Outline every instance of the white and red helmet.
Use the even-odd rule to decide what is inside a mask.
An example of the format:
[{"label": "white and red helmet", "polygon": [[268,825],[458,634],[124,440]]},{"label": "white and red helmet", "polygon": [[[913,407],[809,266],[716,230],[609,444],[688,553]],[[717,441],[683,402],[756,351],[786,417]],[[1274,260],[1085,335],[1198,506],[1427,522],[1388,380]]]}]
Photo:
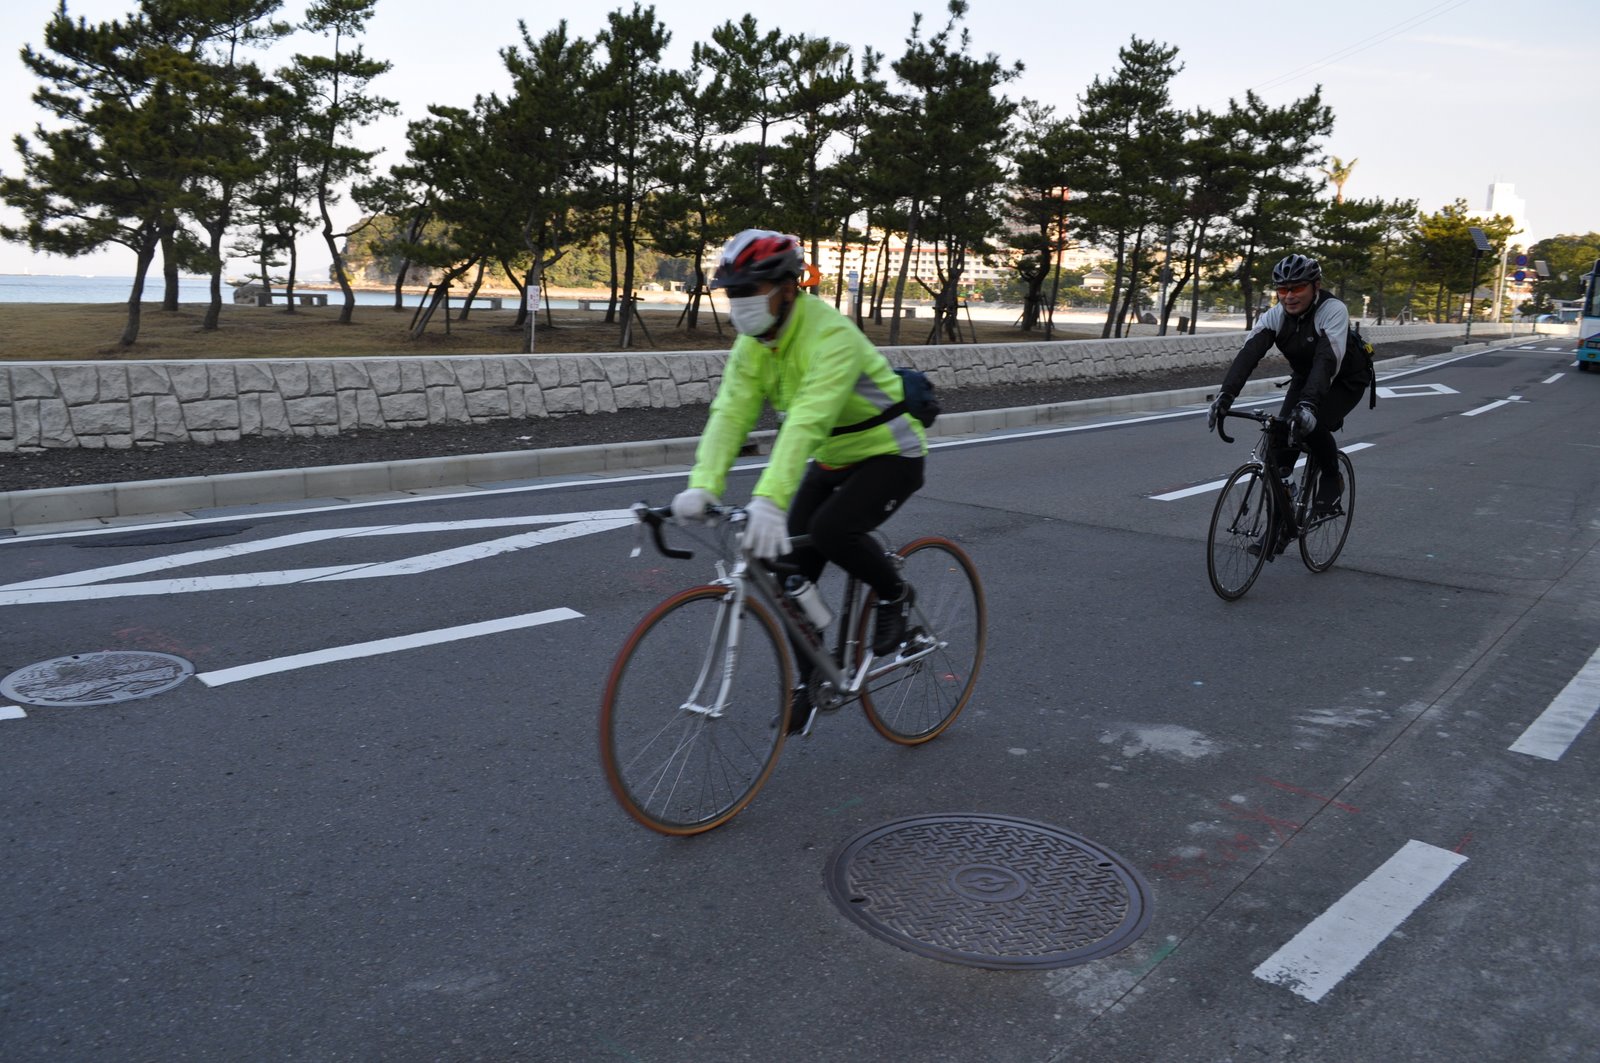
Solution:
[{"label": "white and red helmet", "polygon": [[747,229],[734,236],[723,249],[710,286],[714,289],[746,286],[768,281],[774,282],[801,277],[807,272],[800,242],[797,237],[767,230]]}]

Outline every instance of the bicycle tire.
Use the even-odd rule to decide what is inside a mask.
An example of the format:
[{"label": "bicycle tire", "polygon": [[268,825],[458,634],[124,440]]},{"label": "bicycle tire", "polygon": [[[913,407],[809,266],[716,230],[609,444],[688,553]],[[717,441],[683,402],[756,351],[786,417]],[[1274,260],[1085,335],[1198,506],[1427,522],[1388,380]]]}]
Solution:
[{"label": "bicycle tire", "polygon": [[[1219,597],[1231,601],[1241,598],[1255,582],[1276,544],[1278,521],[1262,465],[1251,463],[1237,468],[1225,483],[1214,509],[1208,534],[1207,572],[1212,588]],[[1249,551],[1252,545],[1259,547],[1254,554]]]},{"label": "bicycle tire", "polygon": [[[908,631],[922,630],[922,637],[939,642],[939,649],[865,683],[859,699],[869,723],[884,737],[901,745],[920,745],[944,733],[967,704],[978,677],[986,648],[986,606],[982,583],[969,556],[952,541],[935,536],[916,539],[898,552],[903,561],[902,575],[915,589],[916,599]],[[870,643],[876,597],[869,592],[860,617],[858,636],[862,646]]]},{"label": "bicycle tire", "polygon": [[[665,835],[685,836],[706,832],[726,822],[752,801],[773,771],[786,736],[791,706],[791,666],[776,620],[761,602],[747,598],[736,649],[726,643],[733,596],[727,588],[708,585],[685,590],[661,602],[640,621],[623,645],[609,673],[600,711],[600,752],[606,779],[617,801],[634,820]],[[713,713],[721,675],[729,677],[729,695],[720,714]]]},{"label": "bicycle tire", "polygon": [[[1303,564],[1313,572],[1323,572],[1330,568],[1342,551],[1353,519],[1355,484],[1353,466],[1347,455],[1340,451],[1338,455],[1345,488],[1341,496],[1339,510],[1335,515],[1308,520],[1300,538],[1299,546]],[[1302,490],[1307,493],[1303,497],[1314,500],[1317,476],[1309,471],[1309,465]]]}]

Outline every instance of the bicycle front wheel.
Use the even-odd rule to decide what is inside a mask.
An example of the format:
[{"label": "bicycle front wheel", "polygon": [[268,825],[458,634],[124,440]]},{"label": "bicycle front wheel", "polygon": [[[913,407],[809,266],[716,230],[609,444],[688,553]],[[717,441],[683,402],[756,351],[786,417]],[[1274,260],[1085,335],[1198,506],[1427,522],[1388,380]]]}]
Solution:
[{"label": "bicycle front wheel", "polygon": [[1213,513],[1208,538],[1207,572],[1213,589],[1222,598],[1230,601],[1238,599],[1251,587],[1276,545],[1276,519],[1264,471],[1260,465],[1248,464],[1236,470],[1225,483]]},{"label": "bicycle front wheel", "polygon": [[631,817],[649,828],[670,835],[695,835],[719,826],[747,806],[771,774],[784,741],[790,708],[790,664],[775,620],[763,605],[748,598],[738,617],[733,594],[723,587],[703,586],[684,591],[662,602],[639,623],[622,647],[607,681],[600,714],[600,747],[605,774],[614,796]]},{"label": "bicycle front wheel", "polygon": [[[929,741],[947,729],[967,703],[976,682],[986,648],[986,605],[981,583],[971,559],[955,543],[937,536],[914,540],[899,552],[904,561],[901,576],[913,586],[916,598],[903,651],[906,663],[889,667],[864,685],[860,699],[868,721],[881,735],[899,744],[916,745]],[[870,642],[875,598],[869,593],[859,633],[863,645]]]},{"label": "bicycle front wheel", "polygon": [[[1313,572],[1323,572],[1332,565],[1342,551],[1353,518],[1355,481],[1352,464],[1346,454],[1339,452],[1338,456],[1344,487],[1339,503],[1329,512],[1309,515],[1304,524],[1304,530],[1300,539],[1300,550],[1303,562]],[[1308,470],[1304,490],[1308,499],[1316,500],[1319,474]]]}]

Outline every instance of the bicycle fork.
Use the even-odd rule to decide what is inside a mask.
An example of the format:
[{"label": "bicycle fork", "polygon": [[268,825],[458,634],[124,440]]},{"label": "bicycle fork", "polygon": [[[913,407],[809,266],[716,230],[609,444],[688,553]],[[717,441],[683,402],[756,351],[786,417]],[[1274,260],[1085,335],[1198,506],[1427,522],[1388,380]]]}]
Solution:
[{"label": "bicycle fork", "polygon": [[[679,707],[685,711],[713,719],[721,719],[726,710],[738,656],[742,626],[741,621],[745,599],[745,586],[740,580],[718,580],[728,590],[718,606],[711,633],[698,675],[686,699]],[[715,684],[715,698],[708,705],[702,698],[709,684]]]}]

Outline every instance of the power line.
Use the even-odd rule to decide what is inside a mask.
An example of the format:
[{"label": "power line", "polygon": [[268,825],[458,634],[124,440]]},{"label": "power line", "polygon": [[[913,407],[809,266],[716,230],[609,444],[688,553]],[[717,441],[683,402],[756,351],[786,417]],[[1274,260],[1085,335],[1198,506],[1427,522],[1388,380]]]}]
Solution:
[{"label": "power line", "polygon": [[1470,0],[1445,0],[1431,8],[1327,56],[1251,87],[1248,91],[1257,92],[1278,87],[1290,81],[1358,53],[1369,49],[1423,23],[1442,16],[1470,2]]}]

